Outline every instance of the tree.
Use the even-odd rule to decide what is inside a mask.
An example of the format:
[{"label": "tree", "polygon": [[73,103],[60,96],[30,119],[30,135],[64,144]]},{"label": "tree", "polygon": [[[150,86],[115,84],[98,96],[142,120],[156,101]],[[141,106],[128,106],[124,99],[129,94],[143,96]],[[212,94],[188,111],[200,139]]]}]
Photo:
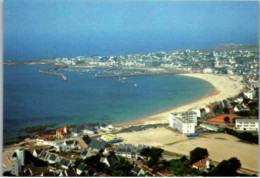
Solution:
[{"label": "tree", "polygon": [[227,115],[224,119],[225,123],[230,123],[230,119]]},{"label": "tree", "polygon": [[236,171],[240,169],[241,168],[241,164],[240,160],[239,160],[235,157],[233,157],[228,160],[229,161],[230,167],[232,171]]},{"label": "tree", "polygon": [[160,148],[151,147],[153,148],[145,148],[141,150],[140,155],[146,157],[148,161],[148,166],[151,167],[156,165],[162,156],[162,153],[164,150]]},{"label": "tree", "polygon": [[207,149],[198,147],[194,149],[195,150],[190,151],[190,164],[192,164],[207,157],[208,157],[209,153],[208,153]]},{"label": "tree", "polygon": [[209,175],[212,176],[237,176],[237,172],[235,172],[241,168],[241,165],[240,160],[236,159],[238,158],[233,157],[228,160],[224,160],[220,163],[214,168],[210,171]]},{"label": "tree", "polygon": [[223,110],[225,114],[229,114],[230,112],[230,111],[226,106]]}]

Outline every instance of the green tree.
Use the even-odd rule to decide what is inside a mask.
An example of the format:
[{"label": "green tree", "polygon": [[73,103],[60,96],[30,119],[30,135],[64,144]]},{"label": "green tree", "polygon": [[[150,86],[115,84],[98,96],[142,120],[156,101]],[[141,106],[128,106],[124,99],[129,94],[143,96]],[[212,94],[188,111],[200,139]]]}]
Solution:
[{"label": "green tree", "polygon": [[208,157],[209,153],[208,153],[207,149],[198,147],[194,149],[195,150],[190,151],[190,164],[192,164],[198,161],[207,157]]},{"label": "green tree", "polygon": [[224,119],[225,123],[230,123],[230,119],[227,115]]},{"label": "green tree", "polygon": [[230,111],[226,106],[223,110],[223,111],[225,114],[229,114],[230,112]]},{"label": "green tree", "polygon": [[210,171],[209,175],[212,176],[237,176],[237,169],[238,171],[241,167],[240,159],[239,161],[237,158],[233,157],[228,160],[224,160],[220,163],[214,168]]}]

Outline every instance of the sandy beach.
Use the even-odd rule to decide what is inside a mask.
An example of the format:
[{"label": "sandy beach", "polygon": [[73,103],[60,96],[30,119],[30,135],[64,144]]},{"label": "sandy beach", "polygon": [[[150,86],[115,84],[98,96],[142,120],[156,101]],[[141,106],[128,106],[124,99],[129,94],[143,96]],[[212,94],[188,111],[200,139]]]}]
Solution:
[{"label": "sandy beach", "polygon": [[141,124],[145,124],[164,123],[168,122],[168,118],[170,113],[187,111],[194,108],[204,107],[206,105],[210,103],[222,100],[227,98],[232,97],[238,94],[244,89],[244,85],[241,83],[242,79],[241,77],[237,76],[232,76],[232,79],[227,76],[222,75],[208,74],[202,74],[195,73],[191,74],[180,74],[184,76],[198,78],[204,80],[208,82],[214,87],[214,91],[208,95],[204,96],[201,98],[197,100],[187,104],[177,107],[171,109],[154,115],[152,115],[126,122],[118,123],[114,124],[117,126],[136,125]]}]

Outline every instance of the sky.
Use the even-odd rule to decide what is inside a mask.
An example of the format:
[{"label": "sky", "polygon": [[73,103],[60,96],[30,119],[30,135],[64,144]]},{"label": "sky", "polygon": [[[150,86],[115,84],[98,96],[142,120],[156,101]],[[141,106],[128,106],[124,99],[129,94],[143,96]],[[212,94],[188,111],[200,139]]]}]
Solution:
[{"label": "sky", "polygon": [[111,0],[6,0],[4,3],[4,54],[5,58],[27,58],[49,56],[98,55],[114,55],[137,52],[145,52],[161,50],[171,50],[181,48],[204,48],[216,46],[220,43],[235,43],[258,44],[258,1],[252,1],[167,1],[163,1]]}]

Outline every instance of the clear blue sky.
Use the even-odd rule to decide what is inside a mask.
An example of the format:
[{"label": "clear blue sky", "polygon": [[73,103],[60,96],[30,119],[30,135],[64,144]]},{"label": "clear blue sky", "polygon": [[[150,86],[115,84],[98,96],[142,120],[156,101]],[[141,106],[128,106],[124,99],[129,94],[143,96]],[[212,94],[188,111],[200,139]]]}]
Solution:
[{"label": "clear blue sky", "polygon": [[[66,48],[79,48],[81,45],[82,51],[78,49],[78,53],[91,54],[90,45],[92,48],[93,53],[108,54],[110,49],[111,54],[140,51],[150,51],[166,49],[167,50],[178,48],[191,48],[213,46],[219,43],[258,43],[258,2],[234,1],[229,2],[219,1],[212,2],[208,1],[183,2],[177,1],[124,1],[112,0],[108,1],[96,0],[6,0],[4,3],[4,20],[5,52],[8,57],[14,53],[19,56],[29,55],[29,53],[34,56],[41,53],[48,55],[61,55],[56,52],[52,51],[54,48],[64,52]],[[109,44],[115,46],[118,50],[113,49]],[[71,52],[66,55],[73,55]],[[63,48],[64,43],[67,47]]]}]

